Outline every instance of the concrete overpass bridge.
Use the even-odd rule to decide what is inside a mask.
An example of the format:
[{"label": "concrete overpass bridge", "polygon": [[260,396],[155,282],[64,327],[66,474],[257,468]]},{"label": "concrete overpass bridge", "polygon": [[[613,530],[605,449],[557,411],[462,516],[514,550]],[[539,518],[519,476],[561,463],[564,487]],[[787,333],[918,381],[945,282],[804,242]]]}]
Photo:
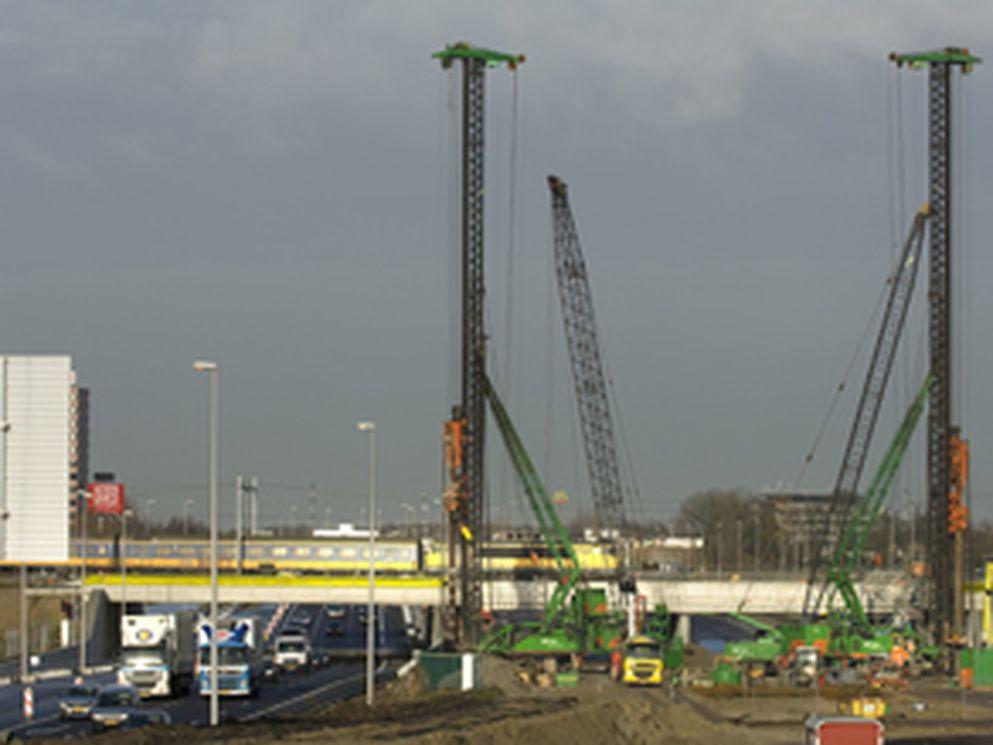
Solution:
[{"label": "concrete overpass bridge", "polygon": [[[637,576],[637,593],[646,597],[650,606],[664,601],[672,613],[691,615],[739,612],[767,615],[801,614],[807,582],[800,578],[774,578],[690,579],[648,574]],[[219,598],[221,603],[328,603],[355,604],[367,602],[368,580],[362,576],[222,574],[219,580]],[[126,584],[118,573],[89,575],[86,584],[90,591],[102,591],[111,602],[156,603],[205,603],[209,601],[209,577],[204,574],[127,574]],[[423,575],[407,577],[378,576],[376,582],[376,601],[384,605],[439,606],[444,604],[444,581],[441,577]],[[493,578],[484,584],[484,607],[494,610],[543,608],[554,587],[554,581],[549,579],[514,580]],[[857,586],[864,605],[872,613],[889,613],[910,607],[913,599],[913,584],[892,574],[881,573],[867,578]],[[615,582],[591,581],[591,585],[605,587],[613,604],[621,606],[622,600]]]}]

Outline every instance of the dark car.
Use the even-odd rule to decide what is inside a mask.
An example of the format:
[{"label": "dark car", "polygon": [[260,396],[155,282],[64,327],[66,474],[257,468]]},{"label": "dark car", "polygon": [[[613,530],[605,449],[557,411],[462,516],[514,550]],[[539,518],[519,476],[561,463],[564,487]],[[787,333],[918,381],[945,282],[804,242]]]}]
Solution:
[{"label": "dark car", "polygon": [[344,623],[340,620],[329,620],[326,627],[326,635],[335,637],[344,635]]},{"label": "dark car", "polygon": [[126,721],[119,727],[123,729],[134,729],[152,725],[168,725],[172,723],[170,715],[164,709],[137,709],[131,711]]},{"label": "dark car", "polygon": [[99,691],[90,713],[90,718],[94,732],[100,732],[107,729],[123,727],[141,708],[141,700],[138,690],[132,686],[122,685],[111,685],[103,688]]},{"label": "dark car", "polygon": [[72,685],[65,693],[60,700],[59,707],[59,714],[61,719],[88,719],[98,694],[99,687],[90,685]]}]

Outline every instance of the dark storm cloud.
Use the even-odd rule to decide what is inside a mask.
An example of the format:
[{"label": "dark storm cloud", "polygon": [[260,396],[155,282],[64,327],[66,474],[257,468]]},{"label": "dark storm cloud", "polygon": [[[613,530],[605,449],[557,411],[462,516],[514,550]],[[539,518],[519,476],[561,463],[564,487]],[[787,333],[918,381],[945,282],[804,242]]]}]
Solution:
[{"label": "dark storm cloud", "polygon": [[[520,76],[522,117],[514,387],[509,396],[533,452],[542,460],[545,362],[546,332],[547,203],[543,175],[558,171],[570,184],[636,471],[652,512],[665,513],[692,490],[720,485],[758,487],[792,479],[877,296],[892,250],[886,127],[887,89],[896,90],[886,52],[955,43],[993,51],[993,10],[981,3],[517,3],[475,8],[463,3],[196,2],[160,4],[7,2],[0,31],[0,88],[7,106],[0,124],[0,198],[5,206],[5,267],[0,279],[0,345],[5,351],[69,351],[93,393],[95,466],[112,468],[178,512],[184,494],[203,478],[203,386],[189,367],[195,356],[215,357],[222,364],[223,470],[294,486],[318,480],[341,519],[356,518],[364,481],[365,443],[353,429],[356,418],[373,416],[380,426],[384,491],[395,503],[438,491],[439,421],[447,414],[449,297],[445,215],[446,80],[428,54],[457,38],[529,54]],[[976,494],[989,494],[990,397],[978,384],[992,367],[983,281],[992,268],[981,238],[988,232],[991,152],[980,125],[989,119],[993,77],[981,67],[968,83],[972,132],[969,155],[970,395],[961,407],[976,450]],[[489,75],[491,322],[498,358],[503,351],[510,85],[504,70]],[[567,377],[559,361],[553,485],[584,492],[573,464]],[[905,122],[908,144],[907,211],[923,199],[922,108]],[[831,483],[848,409],[841,413],[806,485]],[[923,100],[923,76],[905,73],[901,91],[908,113]],[[921,333],[914,329],[900,391],[912,387]],[[891,401],[879,438],[888,438],[902,404]]]}]

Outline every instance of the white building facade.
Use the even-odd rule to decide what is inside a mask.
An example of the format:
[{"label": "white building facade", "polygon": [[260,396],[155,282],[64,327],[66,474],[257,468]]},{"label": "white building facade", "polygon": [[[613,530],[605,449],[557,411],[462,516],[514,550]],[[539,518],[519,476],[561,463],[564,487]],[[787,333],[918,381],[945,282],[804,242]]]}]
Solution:
[{"label": "white building facade", "polygon": [[68,517],[70,438],[70,387],[74,379],[70,356],[44,355],[18,356],[0,356],[0,558],[5,560],[44,563],[68,560]]}]

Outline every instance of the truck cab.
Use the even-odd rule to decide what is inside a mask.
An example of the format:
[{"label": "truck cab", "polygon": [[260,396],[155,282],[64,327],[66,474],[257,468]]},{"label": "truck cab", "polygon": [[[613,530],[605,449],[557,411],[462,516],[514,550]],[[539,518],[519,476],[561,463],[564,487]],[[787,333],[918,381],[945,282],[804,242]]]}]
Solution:
[{"label": "truck cab", "polygon": [[128,615],[121,620],[121,654],[117,677],[119,684],[134,687],[142,697],[164,697],[186,692],[192,681],[195,657],[192,612]]},{"label": "truck cab", "polygon": [[885,738],[884,726],[879,720],[865,718],[841,716],[831,717],[810,716],[805,722],[805,745],[883,745]]},{"label": "truck cab", "polygon": [[311,663],[312,651],[308,639],[301,635],[282,635],[275,641],[273,663],[280,669],[289,671],[306,667]]},{"label": "truck cab", "polygon": [[663,659],[663,652],[659,643],[654,639],[644,636],[635,636],[628,641],[624,650],[622,681],[629,685],[661,685],[663,681],[664,664]]},{"label": "truck cab", "polygon": [[[251,617],[230,620],[219,630],[217,639],[218,655],[218,695],[223,696],[256,696],[259,682],[263,676],[264,666],[261,649],[258,643],[261,639],[258,618]],[[199,630],[199,653],[197,677],[199,692],[203,697],[211,694],[210,644],[212,631],[209,623],[203,622]]]}]

